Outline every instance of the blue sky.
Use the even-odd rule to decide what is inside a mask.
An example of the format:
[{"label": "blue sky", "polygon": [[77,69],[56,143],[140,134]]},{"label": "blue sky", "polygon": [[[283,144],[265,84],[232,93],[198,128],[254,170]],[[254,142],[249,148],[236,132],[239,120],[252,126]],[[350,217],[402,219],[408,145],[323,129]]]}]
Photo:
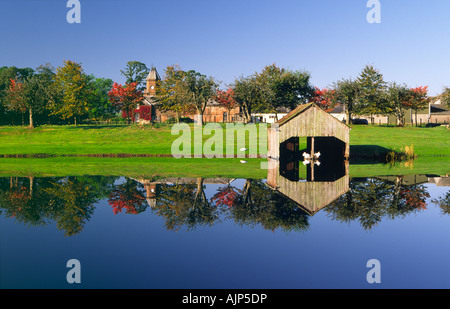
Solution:
[{"label": "blue sky", "polygon": [[281,0],[275,1],[257,0],[223,1],[190,0],[139,1],[127,0],[81,0],[81,24],[69,24],[66,19],[67,11],[66,0],[0,0],[0,66],[36,67],[49,62],[55,67],[62,65],[64,59],[81,62],[86,73],[123,83],[124,79],[120,72],[130,60],[140,61],[149,66],[155,65],[162,76],[165,66],[177,64],[184,70],[193,69],[203,74],[213,76],[224,84],[231,83],[236,77],[249,75],[272,63],[294,70],[305,70],[311,73],[313,84],[323,89],[341,78],[357,77],[366,64],[374,65],[384,76],[385,80],[414,86],[429,85],[431,95],[438,94],[444,86],[450,86],[450,17],[450,0],[381,0],[381,24],[369,24],[365,18],[370,9],[366,7],[367,0],[332,1],[328,0]]}]

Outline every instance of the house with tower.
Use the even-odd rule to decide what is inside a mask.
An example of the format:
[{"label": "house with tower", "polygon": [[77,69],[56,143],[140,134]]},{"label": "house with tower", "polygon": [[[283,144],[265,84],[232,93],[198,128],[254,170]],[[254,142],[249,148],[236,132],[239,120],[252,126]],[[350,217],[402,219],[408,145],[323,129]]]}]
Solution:
[{"label": "house with tower", "polygon": [[[150,107],[151,121],[154,122],[165,122],[172,118],[176,118],[175,112],[169,111],[163,111],[158,108],[158,103],[156,99],[156,87],[161,78],[155,67],[152,67],[146,79],[146,88],[143,94],[144,96],[143,105]],[[214,100],[211,100],[207,105],[203,117],[204,117],[203,122],[238,122],[243,121],[240,107],[235,107],[229,111]],[[185,113],[180,116],[183,118],[188,118],[194,121],[195,113]],[[140,120],[140,122],[145,122],[144,120]]]},{"label": "house with tower", "polygon": [[[151,122],[157,121],[157,103],[155,99],[156,95],[156,91],[157,83],[161,79],[155,67],[152,67],[146,79],[146,88],[144,92],[143,93],[144,98],[143,103],[143,105],[150,107]],[[145,120],[140,120],[143,121]]]}]

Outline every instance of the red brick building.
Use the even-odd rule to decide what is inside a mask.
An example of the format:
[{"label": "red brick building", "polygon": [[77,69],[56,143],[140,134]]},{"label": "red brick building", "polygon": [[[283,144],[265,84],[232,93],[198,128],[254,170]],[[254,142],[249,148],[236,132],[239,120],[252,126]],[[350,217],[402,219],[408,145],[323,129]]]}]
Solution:
[{"label": "red brick building", "polygon": [[[164,122],[178,117],[174,111],[162,111],[158,109],[158,104],[155,100],[157,82],[161,79],[156,69],[152,67],[147,78],[147,84],[146,89],[144,92],[144,104],[151,107],[151,119],[155,122]],[[241,115],[241,111],[240,107],[236,107],[230,110],[228,110],[212,99],[207,105],[203,117],[203,122],[239,122],[243,121],[243,117]],[[195,116],[194,112],[186,113],[181,114],[181,118],[189,118],[194,120]]]}]

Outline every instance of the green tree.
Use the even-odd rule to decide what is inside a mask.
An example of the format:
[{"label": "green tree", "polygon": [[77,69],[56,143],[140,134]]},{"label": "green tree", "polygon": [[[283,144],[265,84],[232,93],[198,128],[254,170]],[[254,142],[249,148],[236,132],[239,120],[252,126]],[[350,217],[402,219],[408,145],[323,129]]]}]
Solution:
[{"label": "green tree", "polygon": [[444,88],[440,96],[439,96],[441,100],[441,103],[446,105],[448,109],[449,107],[450,109],[450,87],[444,87]]},{"label": "green tree", "polygon": [[212,77],[208,77],[193,70],[189,70],[185,75],[181,83],[179,90],[180,96],[185,105],[190,104],[196,109],[197,117],[197,125],[203,125],[203,115],[206,108],[208,102],[214,98],[217,85]]},{"label": "green tree", "polygon": [[54,104],[52,113],[61,116],[64,120],[73,117],[75,126],[77,123],[77,117],[79,118],[86,115],[89,109],[89,100],[92,96],[92,86],[89,85],[90,81],[89,77],[84,73],[81,64],[68,60],[70,61],[64,61],[64,66],[56,68],[55,86],[61,99]]},{"label": "green tree", "polygon": [[304,104],[310,99],[314,91],[314,87],[310,83],[310,74],[306,72],[292,71],[278,67],[274,64],[264,67],[261,73],[256,73],[255,79],[261,93],[260,97],[259,106],[255,109],[260,112],[271,112],[276,113],[278,108],[285,107],[292,109],[296,108],[300,104]]},{"label": "green tree", "polygon": [[92,74],[88,76],[90,81],[88,84],[91,88],[90,92],[91,96],[88,103],[89,109],[88,113],[90,118],[95,119],[99,119],[103,120],[112,118],[115,114],[115,109],[111,102],[110,102],[108,94],[111,89],[113,85],[113,81],[108,78],[97,78]]},{"label": "green tree", "polygon": [[397,118],[397,124],[400,126],[404,126],[404,121],[405,109],[411,107],[412,91],[404,85],[399,85],[394,82],[388,86],[386,94],[386,98],[391,111]]},{"label": "green tree", "polygon": [[359,84],[355,81],[351,79],[343,79],[334,83],[331,90],[327,92],[327,94],[332,102],[331,105],[335,105],[339,104],[344,106],[346,117],[346,123],[351,125],[352,121],[352,116],[355,111],[356,106],[358,101],[359,93]]},{"label": "green tree", "polygon": [[121,74],[126,78],[126,84],[137,83],[137,89],[142,91],[145,87],[145,82],[150,70],[144,63],[137,61],[128,61],[125,69],[121,70]]},{"label": "green tree", "polygon": [[251,115],[254,109],[259,107],[257,106],[261,100],[261,93],[258,87],[255,76],[249,76],[247,77],[241,77],[235,80],[232,86],[235,101],[238,103],[241,108],[246,123],[251,122]]},{"label": "green tree", "polygon": [[372,66],[368,65],[362,71],[356,81],[359,87],[359,94],[355,112],[361,115],[370,115],[373,123],[373,116],[379,114],[384,114],[390,111],[385,97],[385,93],[387,85],[383,78],[383,75],[376,69]]}]

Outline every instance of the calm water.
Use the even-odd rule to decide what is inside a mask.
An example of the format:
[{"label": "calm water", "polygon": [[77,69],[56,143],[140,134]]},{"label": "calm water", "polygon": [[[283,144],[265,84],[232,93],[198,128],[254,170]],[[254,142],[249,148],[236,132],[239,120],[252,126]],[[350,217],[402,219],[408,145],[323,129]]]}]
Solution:
[{"label": "calm water", "polygon": [[[40,178],[14,177],[0,178],[0,288],[211,288],[263,289],[284,288],[289,289],[312,288],[450,288],[450,212],[448,179],[417,176],[348,179],[341,193],[329,205],[322,205],[322,199],[331,189],[302,205],[298,202],[306,199],[307,192],[294,191],[294,196],[272,189],[265,180],[225,179],[175,179],[149,180],[118,177],[86,177]],[[369,269],[366,264],[369,259],[378,259],[381,264],[381,284],[369,284],[365,278]],[[81,264],[81,284],[68,284],[66,262],[77,258]]]}]

